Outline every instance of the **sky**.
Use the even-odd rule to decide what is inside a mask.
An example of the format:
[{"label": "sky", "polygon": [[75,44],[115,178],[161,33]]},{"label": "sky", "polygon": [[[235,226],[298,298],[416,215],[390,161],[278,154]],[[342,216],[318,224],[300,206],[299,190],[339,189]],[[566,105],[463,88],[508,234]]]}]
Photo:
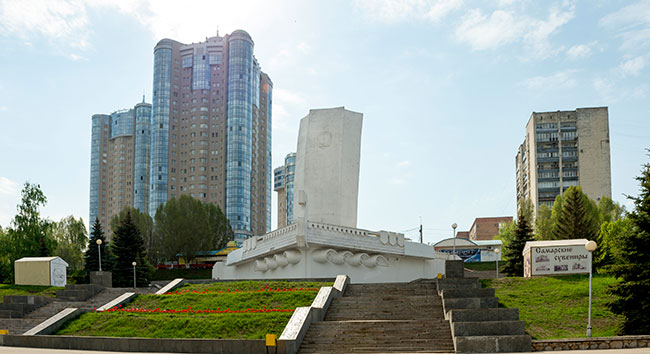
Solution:
[{"label": "sky", "polygon": [[[605,106],[609,108],[613,200],[632,208],[625,195],[637,195],[641,166],[649,160],[646,149],[650,147],[650,1],[402,0],[253,1],[79,0],[0,0],[0,226],[7,227],[15,214],[24,182],[39,184],[49,200],[41,213],[55,222],[70,214],[88,220],[91,116],[132,107],[145,96],[150,103],[153,69],[153,48],[160,39],[169,38],[188,43],[204,41],[206,37],[244,29],[253,37],[257,60],[274,81],[272,139],[273,168],[282,164],[284,156],[296,149],[299,122],[312,108],[343,107],[364,114],[359,187],[358,228],[404,232],[408,238],[418,239],[417,228],[422,221],[425,242],[435,242],[453,235],[451,224],[457,222],[459,232],[469,229],[475,217],[516,215],[515,180],[515,156],[531,113]],[[277,219],[276,192],[273,197],[273,227]]]}]

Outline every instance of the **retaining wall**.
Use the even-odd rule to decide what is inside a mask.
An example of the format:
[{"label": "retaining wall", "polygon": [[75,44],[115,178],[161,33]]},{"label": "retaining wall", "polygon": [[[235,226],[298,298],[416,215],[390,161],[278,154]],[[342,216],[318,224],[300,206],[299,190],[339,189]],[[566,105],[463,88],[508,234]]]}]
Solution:
[{"label": "retaining wall", "polygon": [[568,339],[532,340],[532,351],[546,351],[569,350],[607,349],[636,348],[650,347],[650,335],[644,335],[640,336],[601,337]]},{"label": "retaining wall", "polygon": [[266,349],[265,340],[225,340],[203,339],[176,339],[140,338],[92,337],[39,335],[30,336],[12,335],[0,335],[0,345],[9,346],[75,350],[115,351],[132,352],[181,353],[227,353],[242,354],[265,353]]}]

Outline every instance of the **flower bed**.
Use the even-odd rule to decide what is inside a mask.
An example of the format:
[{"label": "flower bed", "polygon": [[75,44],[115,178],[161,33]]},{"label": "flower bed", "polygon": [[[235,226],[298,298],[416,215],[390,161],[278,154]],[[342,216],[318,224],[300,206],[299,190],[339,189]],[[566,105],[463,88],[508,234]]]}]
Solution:
[{"label": "flower bed", "polygon": [[57,334],[67,335],[131,337],[168,338],[218,338],[241,339],[261,339],[268,333],[280,335],[296,307],[310,305],[321,286],[331,285],[331,283],[303,282],[245,282],[216,283],[188,285],[163,295],[140,295],[132,303],[102,312],[89,312],[65,325]]}]

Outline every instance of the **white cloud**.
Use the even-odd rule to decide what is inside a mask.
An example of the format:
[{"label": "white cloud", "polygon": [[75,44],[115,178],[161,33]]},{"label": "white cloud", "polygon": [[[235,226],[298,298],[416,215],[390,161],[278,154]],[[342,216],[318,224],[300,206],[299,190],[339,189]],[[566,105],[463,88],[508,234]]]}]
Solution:
[{"label": "white cloud", "polygon": [[499,7],[506,7],[512,5],[520,0],[498,0],[498,3]]},{"label": "white cloud", "polygon": [[646,63],[645,57],[639,56],[634,58],[627,60],[620,64],[618,70],[623,77],[634,76],[638,76],[644,68]]},{"label": "white cloud", "polygon": [[[64,55],[72,60],[83,59],[82,53],[90,48],[92,29],[88,13],[92,10],[99,12],[114,10],[136,19],[144,28],[149,29],[156,39],[173,38],[182,42],[191,42],[203,37],[208,33],[216,33],[218,27],[225,33],[238,29],[241,23],[257,23],[255,19],[272,18],[283,13],[285,5],[261,0],[239,1],[192,1],[182,2],[167,0],[0,0],[0,36],[14,36],[22,39],[22,43],[30,43],[34,36],[45,38]],[[251,12],[252,7],[257,11]]]},{"label": "white cloud", "polygon": [[592,84],[596,92],[600,95],[607,105],[622,101],[631,100],[638,100],[646,98],[648,89],[647,85],[643,85],[632,87],[626,87],[615,84],[616,82],[606,78],[598,77],[594,79]]},{"label": "white cloud", "polygon": [[15,196],[19,195],[19,185],[8,178],[1,176],[0,177],[0,195],[9,196]]},{"label": "white cloud", "polygon": [[19,185],[8,178],[0,176],[0,224],[3,228],[7,227],[10,223],[15,213],[14,207],[20,202]]},{"label": "white cloud", "polygon": [[308,43],[304,42],[300,42],[296,47],[300,52],[304,54],[308,54],[311,50],[311,46]]},{"label": "white cloud", "polygon": [[453,11],[460,8],[464,2],[461,0],[440,0],[432,4],[428,11],[424,14],[425,18],[430,20],[434,22],[438,22],[448,14]]},{"label": "white cloud", "polygon": [[463,0],[356,0],[355,3],[358,8],[371,19],[378,21],[392,23],[401,21],[414,19],[425,20],[433,22],[438,22],[455,10],[461,8],[463,4]]},{"label": "white cloud", "polygon": [[54,45],[74,51],[82,51],[88,49],[89,45],[88,38],[88,18],[85,5],[82,1],[72,0],[24,0],[18,1],[0,0],[0,36],[16,36],[29,43],[27,39],[33,36],[44,37]]},{"label": "white cloud", "polygon": [[571,5],[565,5],[561,8],[551,7],[547,19],[537,19],[515,10],[495,10],[490,15],[485,14],[479,9],[472,9],[465,14],[455,31],[455,36],[458,41],[467,44],[474,50],[481,50],[494,49],[507,44],[520,42],[524,44],[526,52],[537,58],[545,58],[558,53],[563,48],[556,48],[550,44],[549,38],[574,17],[575,7]]},{"label": "white cloud", "polygon": [[591,55],[592,51],[591,46],[587,44],[581,44],[579,45],[575,45],[569,48],[566,53],[569,58],[575,60],[588,57]]},{"label": "white cloud", "polygon": [[618,36],[622,38],[621,49],[626,50],[634,50],[639,48],[646,47],[650,44],[650,0],[642,0],[622,8],[602,18],[598,23],[602,26],[616,32]]},{"label": "white cloud", "polygon": [[399,162],[396,165],[396,167],[401,168],[405,168],[410,166],[410,162],[407,160]]},{"label": "white cloud", "polygon": [[293,131],[295,127],[293,126],[299,117],[293,116],[291,112],[303,111],[306,100],[299,94],[290,90],[284,89],[274,89],[273,92],[273,131]]},{"label": "white cloud", "polygon": [[279,101],[284,103],[297,104],[303,104],[306,100],[299,94],[290,90],[284,89],[273,89],[273,97],[275,101]]},{"label": "white cloud", "polygon": [[538,76],[530,78],[525,80],[522,84],[529,89],[533,90],[556,89],[562,89],[571,88],[576,86],[576,81],[571,75],[576,71],[572,70],[569,70],[560,72],[547,76]]},{"label": "white cloud", "polygon": [[456,29],[456,38],[461,42],[467,43],[475,50],[482,50],[495,48],[504,44],[512,42],[520,38],[525,30],[524,22],[516,21],[512,13],[501,10],[496,10],[489,16],[483,15],[479,9],[472,9],[462,19],[461,23]]}]

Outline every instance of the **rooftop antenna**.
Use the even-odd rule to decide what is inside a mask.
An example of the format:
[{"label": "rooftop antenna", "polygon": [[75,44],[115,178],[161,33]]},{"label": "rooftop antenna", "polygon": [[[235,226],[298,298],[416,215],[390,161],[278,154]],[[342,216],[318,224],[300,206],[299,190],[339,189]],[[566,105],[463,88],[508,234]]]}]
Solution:
[{"label": "rooftop antenna", "polygon": [[219,27],[217,24],[217,32],[216,33],[218,38],[219,36]]},{"label": "rooftop antenna", "polygon": [[145,103],[145,91],[143,88],[143,94],[142,103]]}]

